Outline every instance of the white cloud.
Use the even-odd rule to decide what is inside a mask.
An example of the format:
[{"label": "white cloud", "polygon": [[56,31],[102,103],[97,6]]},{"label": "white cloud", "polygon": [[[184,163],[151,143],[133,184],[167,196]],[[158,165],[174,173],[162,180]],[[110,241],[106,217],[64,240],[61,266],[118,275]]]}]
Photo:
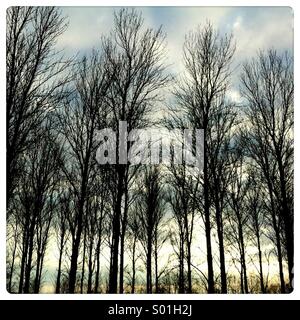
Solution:
[{"label": "white cloud", "polygon": [[[183,68],[181,62],[182,54],[182,50],[185,34],[191,30],[195,29],[198,25],[202,25],[209,21],[221,32],[233,32],[237,47],[235,59],[238,62],[255,55],[258,49],[263,49],[271,47],[282,49],[292,48],[293,42],[293,18],[291,9],[287,7],[192,7],[142,7],[137,9],[142,11],[146,26],[157,28],[162,24],[167,36],[169,62],[173,65],[172,70],[178,71]],[[100,38],[102,34],[108,34],[113,24],[113,11],[119,9],[108,7],[62,7],[63,13],[69,16],[69,26],[67,30],[60,38],[58,42],[58,48],[64,48],[70,53],[75,53],[79,51],[86,51],[98,46],[100,42]]]},{"label": "white cloud", "polygon": [[241,26],[242,22],[242,17],[238,16],[233,24],[233,31],[234,31],[238,30]]},{"label": "white cloud", "polygon": [[245,22],[241,17],[237,17],[233,24],[233,30],[236,41],[237,48],[236,55],[238,60],[240,60],[254,56],[259,49],[263,49],[274,48],[279,50],[286,49],[291,49],[293,45],[293,22],[292,13],[289,8],[267,8],[267,7],[255,12],[251,11]]}]

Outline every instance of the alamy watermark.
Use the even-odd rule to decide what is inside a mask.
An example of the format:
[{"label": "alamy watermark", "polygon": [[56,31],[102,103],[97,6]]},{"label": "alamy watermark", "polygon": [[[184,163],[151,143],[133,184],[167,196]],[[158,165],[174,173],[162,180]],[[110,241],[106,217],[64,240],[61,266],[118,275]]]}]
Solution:
[{"label": "alamy watermark", "polygon": [[147,165],[160,164],[171,165],[169,164],[179,165],[185,163],[190,166],[198,167],[201,171],[203,167],[203,129],[175,129],[171,130],[154,128],[140,129],[134,129],[129,132],[127,130],[127,121],[119,121],[118,134],[112,128],[106,128],[98,131],[96,138],[99,143],[96,155],[96,158],[99,164],[124,164],[135,165],[142,164]]}]

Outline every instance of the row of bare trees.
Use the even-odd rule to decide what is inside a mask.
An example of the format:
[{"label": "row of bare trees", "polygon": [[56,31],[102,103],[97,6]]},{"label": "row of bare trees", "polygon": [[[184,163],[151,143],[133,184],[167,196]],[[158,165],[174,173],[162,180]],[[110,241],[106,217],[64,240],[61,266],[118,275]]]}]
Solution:
[{"label": "row of bare trees", "polygon": [[[209,23],[186,35],[183,50],[184,72],[175,79],[168,74],[165,56],[165,36],[161,29],[146,28],[141,14],[133,9],[122,9],[114,14],[114,26],[109,36],[102,36],[99,49],[80,59],[65,59],[61,52],[56,51],[56,41],[68,25],[57,7],[10,7],[7,12],[7,287],[9,292],[38,293],[48,284],[48,290],[56,293],[145,292],[149,293],[236,292],[288,292],[292,290],[293,271],[293,57],[288,53],[279,54],[276,50],[263,51],[239,68],[241,100],[238,104],[229,98],[235,47],[232,35],[221,35]],[[124,159],[131,145],[120,126],[120,121],[127,121],[127,131],[160,125],[170,129],[201,128],[204,132],[203,171],[184,161],[180,164],[130,165]],[[105,127],[116,131],[116,164],[100,164],[96,159],[97,150],[103,145],[96,134]],[[157,105],[166,104],[165,90],[170,93],[172,104],[165,109],[164,116],[158,116]]]}]

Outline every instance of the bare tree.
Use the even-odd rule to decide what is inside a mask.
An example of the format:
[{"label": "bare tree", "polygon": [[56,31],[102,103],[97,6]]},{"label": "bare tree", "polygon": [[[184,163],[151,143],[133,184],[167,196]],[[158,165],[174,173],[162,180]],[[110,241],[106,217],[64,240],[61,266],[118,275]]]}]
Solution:
[{"label": "bare tree", "polygon": [[31,282],[31,275],[33,264],[34,253],[36,253],[37,263],[36,268],[37,272],[36,287],[35,291],[39,291],[39,286],[45,252],[48,240],[48,234],[53,214],[54,206],[53,195],[56,189],[61,151],[55,140],[47,128],[38,133],[39,137],[34,149],[23,155],[24,163],[23,172],[21,178],[21,185],[18,191],[18,198],[20,210],[15,214],[19,215],[18,219],[22,227],[21,264],[20,269],[19,292],[29,293]]},{"label": "bare tree", "polygon": [[141,231],[141,222],[138,215],[139,206],[137,203],[133,203],[132,207],[131,208],[128,223],[129,227],[128,240],[130,245],[129,246],[129,255],[131,258],[131,272],[130,279],[131,293],[135,293],[135,289],[137,268],[137,262],[141,257],[141,253],[137,250],[139,250],[139,240],[141,237],[140,233]]},{"label": "bare tree", "polygon": [[179,250],[178,254],[179,262],[179,292],[181,293],[185,292],[185,283],[184,279],[185,275],[185,261],[187,266],[187,292],[192,294],[192,253],[191,251],[194,227],[194,222],[197,208],[196,199],[198,192],[198,181],[194,179],[194,175],[189,170],[190,168],[184,163],[181,165],[172,165],[169,167],[170,173],[169,182],[170,184],[169,199],[178,229],[179,233]]},{"label": "bare tree", "polygon": [[53,109],[57,106],[57,102],[66,94],[64,88],[69,79],[66,72],[70,64],[69,60],[64,60],[59,53],[55,51],[54,46],[56,39],[62,34],[66,27],[66,20],[62,17],[59,9],[52,7],[10,7],[7,12],[6,58],[7,62],[6,74],[7,80],[7,191],[7,197],[9,202],[17,183],[17,179],[22,169],[22,165],[19,160],[22,155],[33,143],[36,136],[33,134],[44,120],[48,110]]},{"label": "bare tree", "polygon": [[[274,195],[279,204],[279,208],[278,215],[283,222],[284,230],[284,244],[287,254],[290,288],[292,288],[293,270],[293,257],[294,253],[293,240],[293,158],[293,95],[294,91],[293,80],[293,61],[291,56],[287,52],[280,56],[274,49],[267,52],[260,52],[258,58],[244,64],[241,80],[242,84],[242,92],[248,103],[248,107],[246,111],[247,119],[250,123],[251,127],[251,131],[249,134],[251,154],[263,172],[266,180],[270,182],[269,193]],[[270,161],[274,165],[275,175],[270,176],[271,167],[266,161]],[[266,145],[268,146],[268,160],[264,157]],[[275,178],[274,182],[269,178]],[[278,180],[278,188],[275,186]]]},{"label": "bare tree", "polygon": [[105,238],[105,229],[107,225],[108,213],[112,210],[111,204],[111,200],[109,191],[107,187],[110,176],[110,172],[103,168],[98,168],[98,172],[95,178],[94,192],[94,196],[98,204],[97,210],[95,213],[96,214],[95,221],[96,226],[95,241],[95,251],[94,256],[95,270],[94,293],[98,293],[100,290],[100,259],[101,251]]},{"label": "bare tree", "polygon": [[215,290],[211,238],[212,200],[209,194],[210,187],[213,183],[209,165],[210,160],[214,157],[213,148],[209,140],[212,132],[216,129],[212,121],[212,114],[217,111],[219,106],[222,105],[220,100],[224,95],[227,89],[230,73],[230,64],[235,50],[231,36],[227,36],[221,37],[213,28],[210,23],[201,28],[200,27],[194,32],[189,33],[186,37],[184,48],[184,59],[186,75],[179,84],[175,92],[175,96],[178,104],[181,109],[181,114],[187,118],[190,124],[196,128],[200,128],[204,130],[204,142],[203,161],[204,163],[203,174],[201,178],[203,191],[203,205],[207,252],[208,278],[208,292],[212,294]]},{"label": "bare tree", "polygon": [[113,75],[113,71],[107,68],[99,52],[94,51],[90,59],[84,58],[78,65],[74,71],[76,79],[74,86],[74,93],[64,103],[63,109],[58,115],[61,131],[61,136],[64,141],[66,160],[62,165],[62,169],[75,197],[76,206],[69,220],[69,224],[72,240],[72,247],[71,262],[69,276],[69,292],[74,294],[77,274],[77,264],[80,247],[82,233],[84,230],[85,210],[91,187],[93,180],[93,169],[97,164],[95,156],[97,148],[99,144],[97,140],[97,128],[101,129],[105,118],[101,119],[106,113],[104,98],[110,85]]},{"label": "bare tree", "polygon": [[167,80],[164,70],[162,55],[164,47],[164,38],[161,29],[156,30],[143,28],[143,20],[140,14],[133,9],[122,9],[114,15],[114,28],[109,38],[104,39],[103,43],[103,47],[106,54],[106,63],[117,70],[114,78],[113,83],[108,92],[107,99],[111,111],[112,119],[112,126],[116,133],[117,148],[116,161],[117,165],[114,167],[115,177],[115,183],[113,187],[115,196],[112,238],[109,289],[109,293],[116,293],[118,281],[118,264],[122,209],[122,204],[127,183],[126,178],[127,165],[122,163],[122,157],[119,153],[119,121],[127,121],[128,131],[133,129],[143,128],[147,123],[147,116],[153,105],[159,98],[159,94],[158,90],[164,86]]},{"label": "bare tree", "polygon": [[245,175],[246,165],[245,158],[239,147],[236,148],[235,161],[232,167],[232,173],[228,195],[229,210],[228,219],[230,227],[228,228],[227,235],[228,240],[233,246],[237,246],[240,258],[240,273],[241,279],[240,284],[242,293],[249,293],[249,290],[247,274],[246,249],[247,243],[248,242],[246,229],[249,217],[245,208],[246,198],[246,193],[248,186],[248,181]]},{"label": "bare tree", "polygon": [[59,252],[58,265],[56,280],[55,289],[55,293],[61,293],[61,286],[62,268],[62,264],[65,250],[69,236],[68,227],[68,218],[70,215],[70,210],[72,210],[71,205],[71,200],[72,196],[69,190],[65,184],[68,182],[62,179],[61,185],[59,188],[60,192],[59,201],[57,212],[54,218],[54,222],[53,226],[55,231],[55,235]]},{"label": "bare tree", "polygon": [[262,197],[264,193],[261,187],[259,178],[259,173],[252,169],[249,174],[248,190],[246,196],[247,206],[247,210],[249,214],[249,219],[248,224],[252,234],[253,234],[253,241],[257,248],[258,254],[259,271],[260,289],[262,293],[266,293],[266,289],[263,270],[263,254],[262,247],[263,229],[265,226],[265,209],[264,202]]},{"label": "bare tree", "polygon": [[18,215],[14,214],[18,210],[19,203],[13,199],[11,207],[12,213],[8,215],[7,226],[7,251],[6,249],[7,255],[6,261],[7,269],[7,291],[12,293],[16,291],[15,288],[15,279],[14,277],[16,273],[18,254],[18,247],[20,239],[21,232],[19,223],[20,221]]},{"label": "bare tree", "polygon": [[146,293],[152,293],[153,279],[152,281],[153,270],[152,263],[153,259],[155,234],[159,225],[162,220],[164,212],[164,206],[162,186],[159,182],[160,176],[159,168],[156,165],[152,168],[145,168],[143,178],[143,182],[140,186],[141,192],[138,200],[139,202],[139,209],[137,213],[140,225],[140,241],[143,247],[145,253],[146,271]]}]

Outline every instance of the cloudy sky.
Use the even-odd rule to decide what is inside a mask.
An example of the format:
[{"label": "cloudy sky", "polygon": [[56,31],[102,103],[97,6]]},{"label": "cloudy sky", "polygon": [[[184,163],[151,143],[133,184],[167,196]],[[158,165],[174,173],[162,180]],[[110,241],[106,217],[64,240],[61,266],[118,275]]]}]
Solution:
[{"label": "cloudy sky", "polygon": [[[180,54],[185,34],[200,24],[204,24],[206,21],[210,21],[222,32],[233,32],[237,46],[236,56],[239,58],[246,58],[253,55],[260,48],[266,48],[273,47],[279,49],[292,49],[293,43],[293,13],[291,8],[287,7],[139,7],[138,10],[142,11],[146,26],[157,27],[162,25],[164,30],[167,35],[168,47],[170,58],[177,58]],[[69,17],[69,27],[62,37],[60,38],[59,45],[71,52],[78,51],[85,52],[98,45],[101,34],[107,34],[111,28],[113,20],[113,11],[119,9],[116,7],[62,7],[63,14]]]},{"label": "cloudy sky", "polygon": [[[275,48],[280,51],[285,50],[293,51],[293,12],[291,8],[287,7],[139,7],[138,10],[142,11],[146,26],[157,28],[162,25],[163,29],[167,37],[167,46],[168,62],[171,66],[171,72],[180,73],[182,69],[181,58],[182,48],[185,34],[199,25],[204,24],[208,21],[212,22],[217,29],[222,33],[233,33],[236,44],[236,51],[234,63],[237,66],[246,59],[253,57],[259,49]],[[58,47],[64,49],[67,54],[74,55],[74,53],[84,54],[89,52],[93,48],[99,47],[101,34],[109,34],[113,21],[113,11],[118,9],[118,7],[62,7],[63,14],[67,16],[69,21],[69,25],[67,31],[59,38]],[[238,90],[233,88],[231,92],[234,98],[238,98]]]}]

